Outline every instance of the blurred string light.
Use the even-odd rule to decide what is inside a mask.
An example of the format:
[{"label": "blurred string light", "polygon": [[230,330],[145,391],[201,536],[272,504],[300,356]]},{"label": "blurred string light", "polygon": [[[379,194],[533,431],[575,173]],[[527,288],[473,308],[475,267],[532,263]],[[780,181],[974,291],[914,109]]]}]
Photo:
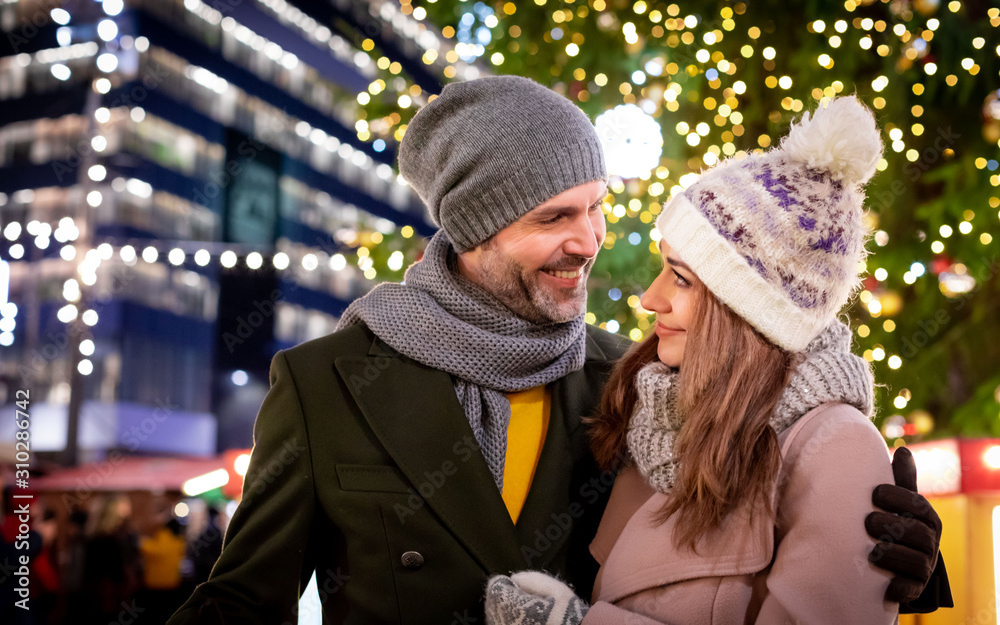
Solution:
[{"label": "blurred string light", "polygon": [[962,263],[956,263],[946,271],[940,273],[938,277],[940,290],[946,297],[953,298],[963,294],[971,292],[976,287],[976,281],[974,277],[969,274],[967,268]]},{"label": "blurred string light", "polygon": [[397,271],[401,269],[404,261],[404,256],[402,252],[397,250],[393,252],[388,261],[387,264],[389,268],[394,271]]},{"label": "blurred string light", "polygon": [[105,73],[110,73],[115,71],[118,66],[118,59],[115,54],[108,52],[98,56],[96,64],[99,70]]},{"label": "blurred string light", "polygon": [[57,44],[61,47],[71,46],[72,42],[73,28],[63,26],[56,29],[56,36]]},{"label": "blurred string light", "polygon": [[[673,193],[687,186],[698,177],[696,171],[705,165],[710,165],[727,156],[739,155],[735,147],[744,133],[738,97],[748,90],[744,81],[737,80],[727,87],[727,83],[743,66],[743,59],[751,59],[757,63],[766,61],[765,69],[773,74],[767,88],[791,90],[781,104],[782,110],[797,112],[809,108],[808,99],[794,92],[803,87],[788,76],[781,76],[774,63],[780,64],[784,51],[761,43],[765,40],[759,28],[750,24],[738,24],[739,18],[729,6],[721,9],[722,24],[708,16],[683,16],[676,5],[654,7],[652,3],[638,2],[632,4],[637,16],[621,26],[620,35],[628,45],[635,44],[642,38],[646,40],[648,49],[653,40],[648,37],[649,28],[645,25],[637,29],[636,24],[647,18],[655,24],[652,35],[671,48],[680,48],[681,44],[690,46],[689,57],[697,60],[699,65],[692,62],[693,69],[677,63],[670,63],[671,57],[639,61],[642,71],[631,66],[622,78],[632,77],[633,83],[628,90],[613,79],[609,85],[608,77],[603,74],[592,76],[574,73],[574,79],[589,87],[577,92],[570,91],[567,95],[583,100],[600,88],[621,90],[624,105],[633,105],[648,115],[653,123],[660,110],[677,111],[680,104],[689,101],[704,106],[714,118],[696,125],[692,119],[691,125],[702,128],[690,128],[681,138],[696,155],[679,164],[669,162],[670,170],[659,164],[660,154],[649,167],[631,167],[616,175],[632,179],[627,183],[630,195],[637,196],[646,193],[654,197],[668,190]],[[919,61],[929,56],[934,31],[939,25],[936,20],[926,22],[927,32],[922,34],[923,27],[898,23],[885,25],[868,18],[851,18],[845,20],[815,21],[809,24],[811,32],[829,42],[830,46],[818,58],[820,65],[828,69],[834,66],[837,54],[858,54],[856,43],[860,42],[868,54],[888,55],[889,47],[877,44],[883,40],[877,36],[874,42],[867,33],[859,33],[851,39],[852,31],[877,31],[887,37],[891,33],[899,39],[894,45],[904,60]],[[472,21],[459,22],[457,29],[444,28],[444,39],[454,36],[461,45],[477,46],[471,60],[479,59],[494,39],[489,30],[499,24],[491,8],[478,2],[466,14],[472,14]],[[398,75],[399,81],[380,81],[382,91],[396,91],[388,101],[396,102],[400,109],[414,109],[421,101],[416,99],[421,90],[411,91],[416,85],[408,84]],[[559,15],[558,26],[551,31],[551,38],[562,46],[577,45],[573,38],[580,35],[573,26],[578,22],[564,15],[578,10],[575,6],[572,10],[564,8],[553,9],[553,16]],[[912,162],[919,158],[919,152],[907,143],[915,143],[913,137],[920,136],[922,131],[913,130],[911,138],[908,123],[902,127],[908,131],[892,138],[893,155],[887,152],[887,157],[905,158]],[[738,36],[745,29],[749,39],[735,59],[724,59],[721,52],[711,47],[735,29]],[[874,276],[881,282],[891,283],[901,278],[909,285],[925,274],[924,264],[915,261],[903,275],[884,270]],[[639,216],[645,224],[650,224],[661,204],[653,203],[646,206],[622,208],[619,216],[615,206],[616,219]],[[816,100],[828,98],[843,92],[845,86],[837,81],[814,86],[811,93]],[[458,67],[459,54],[448,56],[447,46],[443,46],[423,59],[427,64],[449,62],[447,68]],[[683,75],[693,70],[692,77],[700,73],[715,91],[707,97],[703,87],[691,87]],[[865,305],[870,313],[873,308],[882,315],[888,307],[884,293],[880,292]],[[405,130],[405,114],[386,123],[386,127],[395,128],[395,137],[399,138]],[[926,74],[948,74],[946,69],[931,63],[925,67],[917,63],[916,68]],[[771,139],[766,134],[749,138],[752,150],[756,145],[763,149],[770,145]],[[872,85],[873,91],[880,94],[888,89],[889,78],[880,75]],[[608,241],[624,240],[633,245],[633,236],[627,231],[617,233],[609,231]],[[391,7],[392,11],[412,12],[414,18],[421,20],[426,16],[422,8],[419,15],[407,2],[402,8]],[[971,234],[972,222],[967,219],[964,226],[956,221],[952,225],[957,233]],[[505,2],[497,11],[511,16],[518,10],[517,3]],[[934,254],[943,254],[944,244],[929,237],[927,243]],[[503,39],[504,48],[511,43],[518,43],[518,36],[512,27]],[[389,256],[388,266],[394,270],[397,263],[401,266],[401,255],[394,252]],[[984,159],[981,169],[995,171],[997,167],[995,159]],[[349,262],[340,254],[329,257],[330,266]],[[606,8],[604,2],[598,0],[591,5],[595,13]],[[625,184],[618,185],[612,180],[612,191],[619,194],[625,191]],[[978,50],[986,45],[985,39],[975,38],[972,45]],[[850,13],[861,4],[847,0],[846,9]],[[701,23],[713,31],[701,33],[692,32]],[[986,232],[976,238],[985,245],[992,240]],[[368,58],[369,54],[377,54],[366,43],[365,53],[359,53],[360,57]],[[884,98],[879,97],[874,100],[875,108],[885,108]],[[918,105],[913,107],[913,118],[919,118],[923,109]],[[970,73],[974,71],[975,64],[962,63],[962,68]],[[949,254],[955,239],[941,235],[949,245]],[[367,257],[358,264],[369,267],[373,260]],[[998,17],[996,9],[990,9],[989,17],[996,21]],[[876,239],[880,248],[888,244],[887,235],[885,240]],[[365,128],[374,127],[375,120],[367,120]],[[886,361],[891,366],[897,362],[891,355]],[[952,276],[945,276],[944,281],[950,284],[954,283]],[[646,185],[633,179],[649,178]],[[503,60],[503,54],[498,51],[493,56],[501,55],[494,62]],[[383,139],[377,139],[373,146],[382,141],[382,149],[386,149]],[[918,88],[923,86],[914,84],[914,93],[919,96]],[[545,0],[534,0],[537,5],[545,5]],[[889,74],[893,81],[900,80],[895,74]],[[106,0],[105,10],[114,5]],[[520,38],[520,45],[527,45],[526,39]],[[358,99],[363,106],[370,100]],[[667,26],[668,18],[671,26],[665,29],[659,25]],[[991,103],[987,102],[986,110],[991,110]],[[878,169],[884,169],[884,158]],[[658,125],[655,135],[661,136]],[[961,283],[955,283],[956,288],[962,288]],[[637,304],[632,309],[640,313]],[[658,36],[655,28],[661,28]],[[429,54],[432,48],[425,47]],[[480,30],[486,26],[485,34]],[[678,75],[682,79],[671,79]],[[435,58],[428,63],[430,56]]]},{"label": "blurred string light", "polygon": [[[179,267],[189,260],[204,268],[214,261],[226,269],[235,268],[243,252],[229,249],[213,252],[202,247],[187,251],[179,247],[161,248],[151,244],[138,251],[131,243],[117,247],[105,242],[85,253],[78,269],[85,284],[92,285],[96,280],[96,271],[102,262],[117,257],[125,264],[131,266],[139,260],[149,264],[165,262]],[[32,220],[23,228],[20,222],[13,221],[6,224],[0,234],[9,241],[17,241],[24,233],[32,238],[32,244],[45,250],[53,237],[61,244],[76,241],[81,233],[71,217],[63,217],[54,229],[50,223]],[[356,252],[365,278],[372,281],[378,274],[375,261],[370,255],[369,249],[362,246]],[[401,271],[405,262],[405,254],[397,249],[382,262],[389,271]],[[299,262],[304,271],[314,271],[320,267],[320,258],[316,253],[307,252],[300,257]],[[264,263],[264,253],[251,251],[244,256],[245,267],[252,270],[260,269]],[[344,253],[334,253],[324,264],[334,271],[342,271],[349,265]],[[277,270],[287,270],[291,264],[288,252],[278,251],[271,256],[271,262]],[[79,300],[78,282],[71,280],[71,286],[64,287],[63,296],[69,301]],[[75,246],[66,244],[59,251],[66,261],[74,260],[79,252]],[[8,256],[15,261],[23,256],[23,245],[16,243],[8,248]],[[382,241],[383,233],[377,231],[356,235],[377,242]],[[405,225],[401,230],[405,239],[413,236],[413,228]],[[387,224],[379,223],[379,227],[390,233],[395,226],[386,220]],[[92,196],[92,201],[100,202],[103,198]],[[68,308],[62,316],[71,314]]]},{"label": "blurred string light", "polygon": [[119,30],[117,25],[113,19],[102,19],[97,26],[97,33],[100,39],[106,42],[109,42],[113,40],[117,37]]},{"label": "blurred string light", "polygon": [[472,62],[484,54],[487,45],[491,43],[493,38],[490,25],[495,26],[498,22],[495,16],[493,9],[482,2],[476,2],[471,9],[465,12],[459,20],[459,24],[456,30],[456,36],[459,42],[455,47],[455,51],[463,61]]},{"label": "blurred string light", "polygon": [[[81,279],[70,278],[64,282],[62,294],[66,304],[57,310],[57,320],[67,324],[79,319],[87,326],[95,326],[99,320],[98,311],[91,309],[81,311],[81,283],[92,286],[97,282],[97,271],[102,262],[118,257],[127,265],[134,265],[139,256],[132,245],[117,246],[104,242],[85,253],[77,269]],[[17,240],[23,232],[35,238],[35,244],[43,248],[47,246],[47,240],[51,235],[61,242],[78,239],[79,233],[73,218],[63,217],[55,229],[48,223],[36,220],[30,221],[24,229],[19,222],[8,222],[1,233],[10,241]],[[179,267],[187,260],[187,252],[177,247],[160,251],[155,245],[148,245],[142,250],[141,257],[144,262],[153,263],[165,261]],[[0,302],[0,346],[8,346],[14,343],[13,331],[16,325],[14,317],[17,311],[16,304]],[[218,256],[219,265],[229,268],[236,267],[238,256],[234,250],[224,250]],[[367,248],[363,248],[364,278],[373,281],[377,274]],[[193,252],[192,257],[199,266],[207,266],[215,255],[207,249],[203,248]],[[253,250],[245,256],[246,266],[253,270],[263,265],[263,254]],[[302,267],[309,272],[319,267],[319,260],[315,253],[306,253],[301,260]],[[339,253],[330,257],[330,268],[339,272],[347,267],[346,257]],[[397,270],[403,266],[404,254],[398,250],[386,262],[390,269]],[[276,268],[289,267],[288,253],[276,252],[272,261]],[[90,375],[94,369],[93,363],[85,358],[77,367],[81,375]],[[73,260],[76,254],[76,247],[68,245],[61,250],[65,260]],[[9,247],[10,258],[17,259],[24,253],[19,243]],[[387,232],[393,231],[394,225],[385,219],[375,224]],[[81,353],[86,357],[93,353],[92,344],[85,341],[81,346]],[[381,240],[381,231],[368,235],[374,240]],[[8,264],[0,260],[0,278]],[[412,227],[404,226],[408,236],[413,236]],[[24,190],[15,195],[27,197]],[[188,272],[187,279],[196,274]]]},{"label": "blurred string light", "polygon": [[229,472],[223,468],[211,472],[185,481],[182,486],[182,491],[186,496],[193,497],[226,485],[229,480]]},{"label": "blurred string light", "polygon": [[13,302],[9,302],[10,272],[10,267],[8,262],[0,260],[0,346],[8,347],[13,344],[14,340],[13,332],[16,326],[16,316],[18,308]]},{"label": "blurred string light", "polygon": [[57,79],[61,81],[67,81],[71,76],[71,71],[69,67],[61,63],[55,63],[50,68],[51,74]]},{"label": "blurred string light", "polygon": [[[555,88],[584,104],[598,93],[621,93],[622,106],[631,105],[655,123],[664,112],[675,113],[690,103],[709,112],[704,120],[685,108],[685,125],[676,127],[684,154],[661,162],[662,151],[643,163],[642,142],[660,134],[659,124],[634,144],[622,134],[605,136],[611,194],[644,199],[636,204],[609,198],[604,207],[609,226],[603,248],[643,242],[644,234],[635,232],[634,217],[649,227],[664,204],[664,195],[677,193],[697,180],[699,170],[729,157],[740,158],[748,151],[769,149],[775,139],[767,133],[746,137],[741,98],[749,89],[739,73],[751,63],[764,65],[764,88],[784,91],[779,108],[768,115],[772,125],[812,107],[852,89],[839,80],[823,81],[824,70],[833,69],[844,55],[870,54],[881,57],[900,56],[896,73],[889,69],[872,77],[870,106],[882,111],[903,79],[918,98],[925,86],[903,72],[913,63],[917,80],[932,75],[952,87],[960,80],[933,55],[932,42],[939,20],[898,14],[899,22],[854,15],[811,21],[807,28],[827,46],[815,54],[814,75],[780,73],[788,55],[754,23],[741,22],[742,8],[721,6],[718,16],[684,15],[677,4],[659,5],[641,1],[629,3],[635,14],[608,10],[608,2],[597,0],[578,7],[534,0],[550,21],[542,37],[554,54],[552,68],[542,68],[542,82],[550,69]],[[968,216],[926,237],[927,255],[917,255],[898,272],[891,266],[872,268],[873,289],[862,304],[867,315],[878,320],[875,332],[862,323],[858,335],[876,342],[879,332],[892,333],[897,327],[892,317],[899,313],[906,299],[893,289],[915,283],[929,272],[930,256],[945,254],[945,243],[957,246],[956,235],[968,235],[980,245],[991,245],[993,237]],[[591,74],[572,60],[584,48],[584,25],[591,19],[607,33],[616,31],[624,48],[636,61],[620,70]],[[887,151],[877,170],[886,171],[893,157],[912,162],[920,160],[924,107],[918,103],[909,108],[912,118],[904,124],[885,123]],[[519,16],[500,26],[505,36],[483,46],[494,66],[545,45],[525,37],[520,25],[533,16]],[[935,281],[951,294],[971,287],[968,275],[934,270]],[[895,370],[906,365],[902,358],[878,344],[866,352],[867,358]],[[410,115],[402,112],[416,104],[405,99],[400,114],[385,115],[385,126],[399,140]],[[629,336],[636,340],[649,325],[646,312],[629,297],[628,305],[635,314]],[[443,37],[471,43],[471,22],[443,28]],[[501,18],[536,9],[530,3],[502,2],[495,5]],[[976,166],[990,174],[993,186],[1000,186],[1000,159],[983,158]],[[980,71],[974,54],[960,54],[954,62],[967,75]],[[587,321],[617,332],[626,324],[620,315],[608,322],[588,312]],[[715,46],[731,34],[741,39],[734,59]],[[1000,119],[999,91],[983,105],[986,119]],[[615,303],[624,299],[619,288],[592,294],[592,306],[600,306],[601,296]],[[890,245],[888,232],[879,230],[873,243],[881,249]],[[991,49],[985,37],[970,37],[974,50]],[[888,10],[918,13],[937,10],[894,5]],[[1000,26],[1000,10],[990,8],[987,13],[994,27]],[[414,85],[399,83],[392,87],[398,99]],[[843,8],[851,14],[864,3],[846,0]],[[454,63],[459,59],[442,52],[429,57]],[[651,253],[656,254],[657,231],[649,231]],[[1000,218],[1000,201],[991,206]],[[953,1],[947,10],[957,12]]]},{"label": "blurred string light", "polygon": [[50,11],[50,15],[54,22],[64,26],[70,23],[71,17],[68,11],[62,8],[55,8]]},{"label": "blurred string light", "polygon": [[662,152],[663,142],[662,132],[659,125],[653,117],[634,104],[624,104],[602,114],[596,119],[595,126],[603,147],[609,174],[627,178],[640,178],[648,175],[659,163]]},{"label": "blurred string light", "polygon": [[123,0],[101,0],[102,8],[105,13],[110,16],[116,16],[123,10],[124,6]]}]

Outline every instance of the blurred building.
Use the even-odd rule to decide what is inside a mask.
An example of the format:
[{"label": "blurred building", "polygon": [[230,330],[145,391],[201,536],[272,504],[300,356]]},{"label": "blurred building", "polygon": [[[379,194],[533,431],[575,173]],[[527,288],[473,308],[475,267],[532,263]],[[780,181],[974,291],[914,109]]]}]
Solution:
[{"label": "blurred building", "polygon": [[[381,54],[392,55],[427,93],[438,92],[443,75],[423,53],[448,44],[389,3],[305,0],[104,0],[9,0],[0,6],[0,243],[0,283],[8,271],[10,280],[0,287],[0,356],[7,413],[15,390],[31,385],[32,451],[59,453],[67,447],[67,431],[78,427],[79,462],[98,459],[109,450],[211,456],[224,449],[250,446],[252,421],[267,388],[268,363],[277,350],[331,332],[344,306],[376,283],[344,255],[362,243],[406,227],[417,237],[433,232],[418,197],[393,171],[395,145],[359,139],[356,129],[358,94],[369,89],[378,69],[361,41],[373,40]],[[0,440],[12,440],[14,418],[0,418]],[[476,77],[476,69],[469,64],[464,78]],[[74,340],[70,327],[84,330]]]}]

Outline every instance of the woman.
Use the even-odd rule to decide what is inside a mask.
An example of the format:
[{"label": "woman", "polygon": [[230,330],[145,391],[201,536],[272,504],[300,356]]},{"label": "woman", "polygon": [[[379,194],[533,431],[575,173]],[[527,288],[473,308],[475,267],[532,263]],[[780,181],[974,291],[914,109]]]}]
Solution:
[{"label": "woman", "polygon": [[836,317],[858,285],[858,266],[865,257],[862,186],[874,173],[883,147],[872,113],[851,96],[838,99],[796,124],[777,150],[723,162],[669,202],[657,220],[664,269],[642,297],[642,306],[658,315],[654,333],[620,360],[604,392],[601,417],[593,423],[595,455],[604,466],[621,468],[591,551],[601,565],[591,608],[558,580],[535,572],[492,578],[487,593],[488,623],[713,623],[850,623],[854,625],[893,623],[899,604],[883,600],[891,576],[867,561],[874,542],[863,530],[874,486],[893,478],[886,446],[871,421],[874,383],[867,362],[850,353],[851,333]]}]

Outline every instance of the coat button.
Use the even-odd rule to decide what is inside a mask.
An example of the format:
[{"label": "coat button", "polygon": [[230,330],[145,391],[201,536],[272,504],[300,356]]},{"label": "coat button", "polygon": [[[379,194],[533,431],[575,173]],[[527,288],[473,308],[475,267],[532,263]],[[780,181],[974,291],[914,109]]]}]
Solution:
[{"label": "coat button", "polygon": [[413,551],[407,551],[401,555],[401,561],[404,567],[408,569],[415,570],[420,569],[424,563],[424,557],[419,552]]}]

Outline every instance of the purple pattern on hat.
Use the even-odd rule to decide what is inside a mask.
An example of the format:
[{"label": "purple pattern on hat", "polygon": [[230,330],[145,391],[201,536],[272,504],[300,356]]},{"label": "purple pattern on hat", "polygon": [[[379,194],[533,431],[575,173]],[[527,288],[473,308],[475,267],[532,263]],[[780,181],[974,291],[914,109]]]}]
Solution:
[{"label": "purple pattern on hat", "polygon": [[802,308],[810,309],[827,305],[829,294],[818,285],[809,283],[796,276],[787,268],[779,267],[778,271],[783,289],[794,303]]},{"label": "purple pattern on hat", "polygon": [[748,255],[744,257],[750,266],[756,270],[760,275],[766,279],[768,278],[768,273],[766,267],[762,264],[760,260]]},{"label": "purple pattern on hat", "polygon": [[[811,182],[818,183],[822,183],[826,182],[830,183],[835,183],[839,186],[839,181],[833,181],[828,172],[821,169],[811,169],[807,168],[806,170],[805,177]],[[825,178],[830,178],[829,182]]]},{"label": "purple pattern on hat", "polygon": [[839,227],[831,230],[826,236],[819,239],[812,243],[810,249],[817,250],[822,250],[828,253],[843,255],[847,254],[848,250],[848,245],[844,238],[844,227]]},{"label": "purple pattern on hat", "polygon": [[701,189],[692,194],[688,193],[689,199],[697,206],[707,207],[705,215],[721,235],[741,249],[752,250],[757,249],[757,244],[746,224],[738,220],[732,211],[725,209],[723,200],[718,197],[711,190]]},{"label": "purple pattern on hat", "polygon": [[811,169],[788,159],[780,150],[739,160],[728,160],[709,171],[683,193],[716,230],[762,278],[777,287],[798,307],[824,315],[835,314],[856,282],[856,257],[862,254],[864,228],[861,222],[862,194],[821,170]]},{"label": "purple pattern on hat", "polygon": [[[765,189],[771,196],[776,198],[780,207],[787,210],[793,205],[798,205],[799,201],[790,195],[795,189],[789,186],[789,181],[787,176],[783,173],[775,176],[769,166],[765,165],[760,168],[760,172],[754,176],[754,180],[762,182]],[[752,160],[748,165],[752,165]]]}]

